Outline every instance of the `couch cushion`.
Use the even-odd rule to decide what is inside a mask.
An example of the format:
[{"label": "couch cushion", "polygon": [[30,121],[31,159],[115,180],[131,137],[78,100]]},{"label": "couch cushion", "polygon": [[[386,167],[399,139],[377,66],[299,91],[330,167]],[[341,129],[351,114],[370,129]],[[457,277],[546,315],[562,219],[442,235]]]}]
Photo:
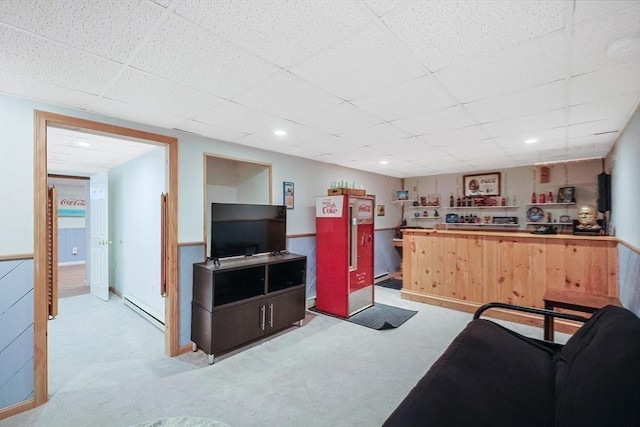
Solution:
[{"label": "couch cushion", "polygon": [[554,371],[553,358],[555,351],[487,320],[481,319],[470,322],[385,422],[384,426],[482,426],[486,425],[533,426],[548,426],[553,424],[554,396]]},{"label": "couch cushion", "polygon": [[612,306],[606,306],[594,314],[590,320],[572,336],[565,346],[556,356],[556,426],[640,426],[640,319],[631,312],[623,308]]}]

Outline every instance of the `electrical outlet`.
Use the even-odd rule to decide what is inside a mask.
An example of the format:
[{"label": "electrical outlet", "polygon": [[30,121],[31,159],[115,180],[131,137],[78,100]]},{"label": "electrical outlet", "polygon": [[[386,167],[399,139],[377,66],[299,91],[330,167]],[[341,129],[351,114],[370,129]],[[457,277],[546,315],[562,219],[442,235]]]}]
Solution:
[{"label": "electrical outlet", "polygon": [[73,247],[71,252],[72,254],[73,255],[77,255],[78,251],[77,247]]}]

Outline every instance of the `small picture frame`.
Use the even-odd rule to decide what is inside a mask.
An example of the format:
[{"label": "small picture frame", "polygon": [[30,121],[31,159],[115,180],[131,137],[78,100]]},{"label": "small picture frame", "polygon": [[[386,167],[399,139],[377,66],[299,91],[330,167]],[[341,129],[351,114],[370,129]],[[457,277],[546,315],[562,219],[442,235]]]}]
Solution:
[{"label": "small picture frame", "polygon": [[398,190],[397,193],[397,200],[408,200],[408,190]]},{"label": "small picture frame", "polygon": [[294,209],[294,183],[292,182],[283,182],[283,203],[286,207],[288,209]]},{"label": "small picture frame", "polygon": [[376,208],[376,212],[377,216],[385,216],[385,205],[377,205]]},{"label": "small picture frame", "polygon": [[560,203],[574,203],[575,201],[575,187],[562,187],[558,189],[557,198],[557,202]]}]

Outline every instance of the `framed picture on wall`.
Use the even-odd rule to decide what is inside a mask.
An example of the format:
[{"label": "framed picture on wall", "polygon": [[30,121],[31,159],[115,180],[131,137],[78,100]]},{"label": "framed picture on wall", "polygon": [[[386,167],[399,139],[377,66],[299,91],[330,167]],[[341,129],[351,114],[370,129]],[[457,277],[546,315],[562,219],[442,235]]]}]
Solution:
[{"label": "framed picture on wall", "polygon": [[294,183],[292,182],[283,182],[283,203],[286,207],[288,209],[294,209]]},{"label": "framed picture on wall", "polygon": [[575,187],[561,187],[563,188],[559,188],[557,196],[557,202],[560,203],[571,203],[575,202],[574,194],[575,190]]},{"label": "framed picture on wall", "polygon": [[499,171],[491,173],[475,175],[463,175],[464,195],[467,196],[500,196],[500,179],[501,175]]}]

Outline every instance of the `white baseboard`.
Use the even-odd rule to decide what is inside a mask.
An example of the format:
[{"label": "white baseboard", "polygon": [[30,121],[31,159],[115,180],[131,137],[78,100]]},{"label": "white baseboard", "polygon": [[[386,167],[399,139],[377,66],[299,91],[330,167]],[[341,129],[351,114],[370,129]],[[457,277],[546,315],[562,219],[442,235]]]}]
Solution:
[{"label": "white baseboard", "polygon": [[374,277],[374,284],[376,284],[390,280],[394,277],[386,271],[385,273],[383,273]]},{"label": "white baseboard", "polygon": [[131,297],[132,296],[123,295],[122,300],[125,305],[130,308],[135,312],[148,321],[154,326],[163,332],[165,331],[165,326],[163,322],[158,318],[151,313],[152,310],[148,308],[142,303],[135,298]]},{"label": "white baseboard", "polygon": [[311,309],[309,308],[315,307],[316,303],[316,297],[309,297],[311,298],[307,298],[306,303],[306,309]]},{"label": "white baseboard", "polygon": [[86,264],[86,261],[73,261],[69,262],[60,262],[59,261],[58,266],[68,266],[75,265]]}]

